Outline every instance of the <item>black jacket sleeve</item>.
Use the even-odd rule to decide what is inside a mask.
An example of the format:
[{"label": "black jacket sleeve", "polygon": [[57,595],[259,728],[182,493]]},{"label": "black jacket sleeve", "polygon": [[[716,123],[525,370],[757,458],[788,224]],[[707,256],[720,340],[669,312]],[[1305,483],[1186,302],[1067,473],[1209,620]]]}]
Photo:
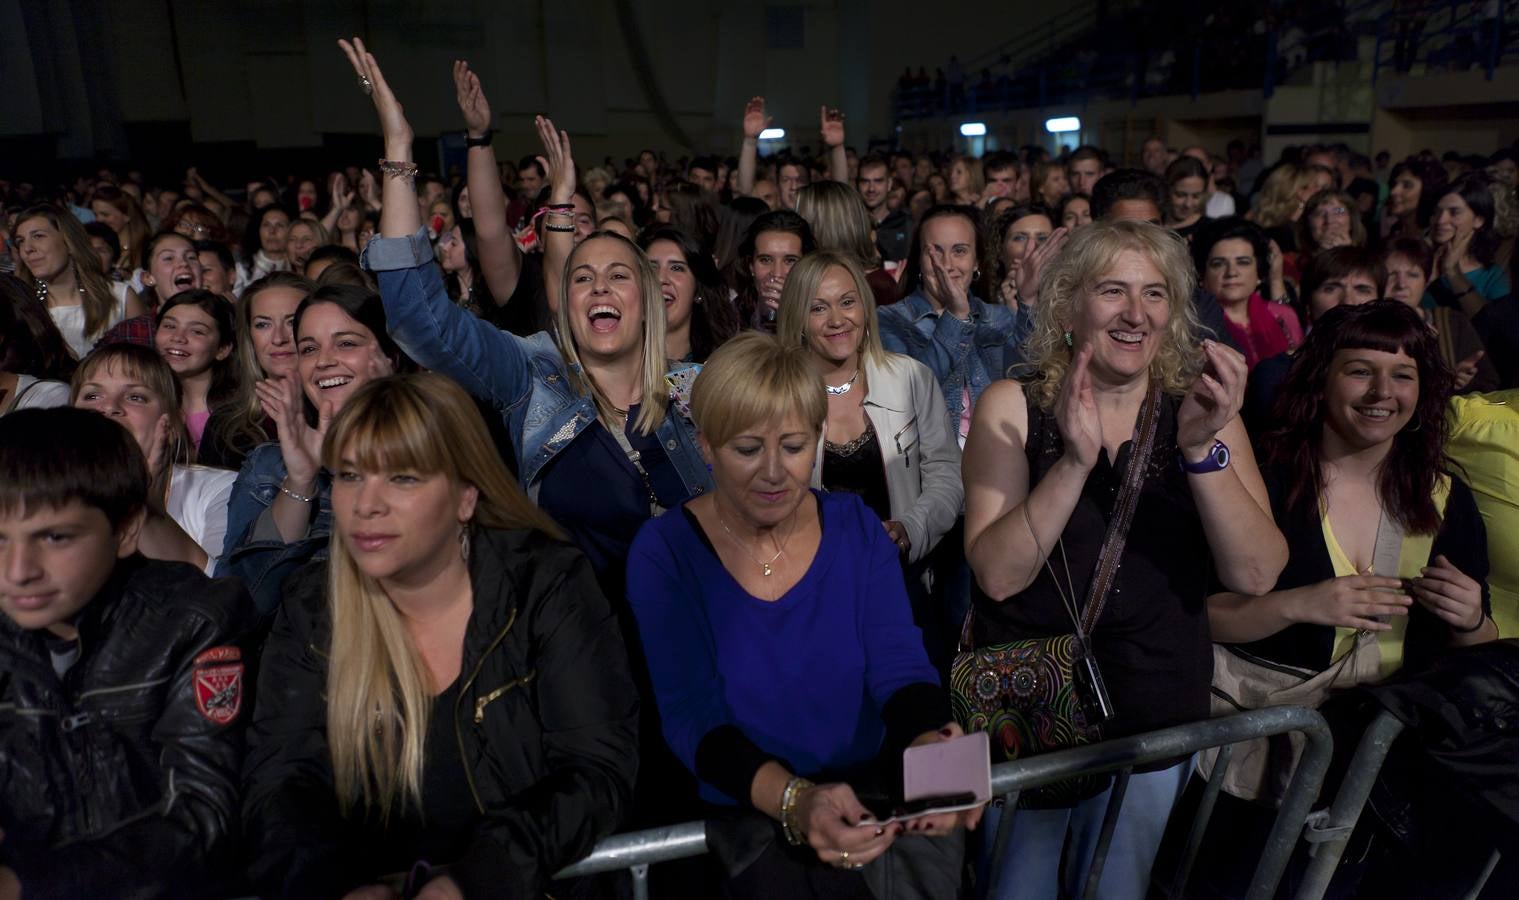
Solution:
[{"label": "black jacket sleeve", "polygon": [[637,700],[621,630],[586,560],[577,554],[567,574],[553,582],[533,604],[531,630],[537,676],[534,682],[547,776],[505,802],[489,807],[468,851],[449,871],[468,897],[537,898],[556,871],[588,854],[596,841],[612,832],[630,808],[637,765]]},{"label": "black jacket sleeve", "polygon": [[[100,837],[67,844],[46,854],[28,854],[11,862],[27,899],[102,896],[159,896],[169,887],[195,895],[234,869],[239,801],[239,768],[246,717],[245,686],[241,682],[243,643],[253,626],[252,603],[239,583],[225,580],[208,583],[206,594],[183,612],[170,680],[162,710],[151,734],[160,758],[161,807],[155,813],[129,822]],[[226,678],[238,667],[237,712],[221,721],[202,713],[196,698],[197,670],[214,664]],[[203,661],[202,654],[214,650],[215,663]]]},{"label": "black jacket sleeve", "polygon": [[356,868],[339,862],[343,829],[337,809],[325,724],[325,659],[318,654],[313,636],[303,626],[310,623],[299,613],[301,599],[292,595],[279,610],[263,651],[256,711],[248,735],[248,754],[243,770],[246,796],[243,808],[243,822],[249,853],[249,875],[264,896],[334,898],[355,886],[342,878]]}]

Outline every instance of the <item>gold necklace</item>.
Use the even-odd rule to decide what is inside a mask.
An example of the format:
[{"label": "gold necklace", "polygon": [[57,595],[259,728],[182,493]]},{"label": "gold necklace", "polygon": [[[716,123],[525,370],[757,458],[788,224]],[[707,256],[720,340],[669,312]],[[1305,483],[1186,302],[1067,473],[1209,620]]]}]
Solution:
[{"label": "gold necklace", "polygon": [[[757,565],[761,567],[763,576],[768,577],[772,574],[772,566],[784,552],[785,541],[779,542],[776,554],[767,562],[759,560],[753,556],[747,545],[740,541],[727,525],[721,513],[720,507],[714,500],[714,506],[720,525],[734,543],[738,544],[747,556]],[[787,542],[790,535],[788,533]]]}]

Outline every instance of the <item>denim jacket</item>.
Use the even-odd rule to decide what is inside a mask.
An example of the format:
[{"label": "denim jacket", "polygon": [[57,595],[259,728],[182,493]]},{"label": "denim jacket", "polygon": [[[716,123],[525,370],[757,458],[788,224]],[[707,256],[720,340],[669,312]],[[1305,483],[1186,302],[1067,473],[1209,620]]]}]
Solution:
[{"label": "denim jacket", "polygon": [[246,585],[261,616],[272,614],[281,601],[283,580],[307,562],[326,558],[332,525],[330,475],[324,471],[318,475],[315,497],[316,511],[305,536],[288,542],[269,530],[271,523],[260,529],[260,520],[271,507],[287,474],[279,443],[269,442],[259,446],[247,457],[235,481],[229,506],[225,546],[215,571],[216,577],[238,577]]},{"label": "denim jacket", "polygon": [[[375,238],[366,246],[363,265],[377,274],[391,337],[418,365],[451,377],[473,396],[490,404],[504,419],[512,439],[522,486],[535,498],[545,465],[598,417],[592,397],[578,393],[571,372],[552,336],[544,331],[526,338],[502,331],[450,301],[423,229],[406,238]],[[657,429],[657,436],[691,496],[710,489],[712,480],[699,451],[689,408],[690,388],[700,367],[684,364],[666,375],[671,395],[666,416]]]},{"label": "denim jacket", "polygon": [[966,322],[951,315],[936,314],[931,303],[921,290],[916,290],[897,303],[878,309],[878,318],[883,346],[889,351],[905,354],[928,366],[942,387],[951,420],[958,422],[964,410],[963,395],[967,387],[973,403],[991,382],[1008,377],[1010,369],[1023,362],[1022,345],[1032,328],[1033,313],[1021,307],[1015,311],[1004,306],[988,304],[973,295],[969,299],[971,316]]}]

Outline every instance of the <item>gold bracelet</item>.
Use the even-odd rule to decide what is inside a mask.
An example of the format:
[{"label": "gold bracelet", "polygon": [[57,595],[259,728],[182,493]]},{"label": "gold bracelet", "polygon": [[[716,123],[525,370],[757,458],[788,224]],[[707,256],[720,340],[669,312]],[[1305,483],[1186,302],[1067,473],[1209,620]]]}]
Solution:
[{"label": "gold bracelet", "polygon": [[807,839],[796,819],[796,810],[801,792],[815,786],[812,782],[799,776],[793,776],[787,783],[784,790],[780,810],[780,818],[785,838],[790,846],[801,846],[807,843]]}]

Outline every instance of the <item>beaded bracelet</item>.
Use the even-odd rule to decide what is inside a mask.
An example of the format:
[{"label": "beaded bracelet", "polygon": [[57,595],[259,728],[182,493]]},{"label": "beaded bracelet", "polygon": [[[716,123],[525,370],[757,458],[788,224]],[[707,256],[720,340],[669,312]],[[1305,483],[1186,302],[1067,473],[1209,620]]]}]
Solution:
[{"label": "beaded bracelet", "polygon": [[378,165],[383,176],[398,178],[413,182],[419,170],[417,165],[412,162],[395,161],[382,158],[378,160]]},{"label": "beaded bracelet", "polygon": [[313,501],[314,496],[305,496],[297,493],[286,488],[283,482],[278,486],[281,493],[301,503],[309,503]]},{"label": "beaded bracelet", "polygon": [[544,228],[547,231],[565,233],[572,233],[577,229],[572,225],[561,225],[545,224]]},{"label": "beaded bracelet", "polygon": [[543,209],[550,211],[561,211],[573,213],[575,206],[571,203],[566,203],[564,204],[547,204],[543,206]]}]

